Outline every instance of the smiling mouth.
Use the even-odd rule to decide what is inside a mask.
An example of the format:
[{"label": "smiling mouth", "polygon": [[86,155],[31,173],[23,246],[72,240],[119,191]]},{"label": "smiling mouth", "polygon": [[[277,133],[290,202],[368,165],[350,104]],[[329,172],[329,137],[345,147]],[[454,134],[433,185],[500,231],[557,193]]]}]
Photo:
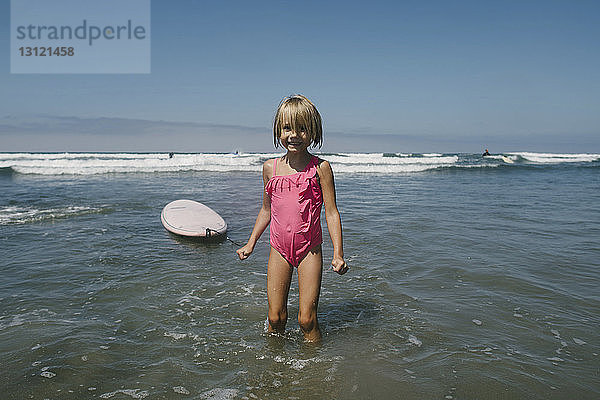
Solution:
[{"label": "smiling mouth", "polygon": [[288,141],[288,145],[298,146],[303,144],[301,143],[303,142]]}]

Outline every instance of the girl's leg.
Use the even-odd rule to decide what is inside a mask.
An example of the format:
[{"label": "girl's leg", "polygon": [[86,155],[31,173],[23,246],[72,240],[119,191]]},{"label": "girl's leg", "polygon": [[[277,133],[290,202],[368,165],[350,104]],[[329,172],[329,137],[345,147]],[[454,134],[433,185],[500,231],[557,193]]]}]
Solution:
[{"label": "girl's leg", "polygon": [[271,248],[268,264],[267,277],[268,317],[269,325],[268,332],[284,333],[287,320],[287,304],[293,268],[272,246]]},{"label": "girl's leg", "polygon": [[301,261],[298,267],[298,279],[300,299],[298,321],[303,332],[305,340],[313,342],[320,341],[321,335],[317,319],[317,312],[322,274],[322,257],[321,246],[319,245],[309,252],[307,256]]}]

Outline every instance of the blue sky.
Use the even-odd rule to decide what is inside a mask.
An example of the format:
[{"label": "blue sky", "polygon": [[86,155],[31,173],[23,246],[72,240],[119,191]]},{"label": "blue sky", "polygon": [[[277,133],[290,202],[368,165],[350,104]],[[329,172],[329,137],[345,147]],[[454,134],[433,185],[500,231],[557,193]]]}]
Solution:
[{"label": "blue sky", "polygon": [[259,2],[151,1],[151,74],[10,74],[10,1],[0,1],[0,151],[269,151],[273,148],[270,130],[274,111],[282,96],[300,92],[313,100],[323,116],[325,132],[323,151],[478,152],[487,147],[492,151],[600,152],[600,1],[461,1]]}]

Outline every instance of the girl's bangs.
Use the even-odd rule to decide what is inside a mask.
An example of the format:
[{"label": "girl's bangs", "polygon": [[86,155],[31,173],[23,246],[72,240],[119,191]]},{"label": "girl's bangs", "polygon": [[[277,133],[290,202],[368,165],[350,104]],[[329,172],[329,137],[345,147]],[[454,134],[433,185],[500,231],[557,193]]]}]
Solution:
[{"label": "girl's bangs", "polygon": [[283,107],[280,114],[280,119],[279,124],[282,129],[288,123],[293,130],[297,130],[302,127],[306,130],[308,130],[312,137],[312,127],[310,123],[311,119],[309,111],[307,110],[299,104],[291,104],[289,103]]}]

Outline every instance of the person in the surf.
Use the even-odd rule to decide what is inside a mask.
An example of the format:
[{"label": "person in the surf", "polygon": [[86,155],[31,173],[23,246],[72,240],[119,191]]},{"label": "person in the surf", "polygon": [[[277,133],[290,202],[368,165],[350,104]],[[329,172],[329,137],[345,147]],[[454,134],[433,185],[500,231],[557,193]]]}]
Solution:
[{"label": "person in the surf", "polygon": [[482,155],[482,157],[490,156],[491,155],[488,150],[489,149],[485,149],[485,151]]}]

